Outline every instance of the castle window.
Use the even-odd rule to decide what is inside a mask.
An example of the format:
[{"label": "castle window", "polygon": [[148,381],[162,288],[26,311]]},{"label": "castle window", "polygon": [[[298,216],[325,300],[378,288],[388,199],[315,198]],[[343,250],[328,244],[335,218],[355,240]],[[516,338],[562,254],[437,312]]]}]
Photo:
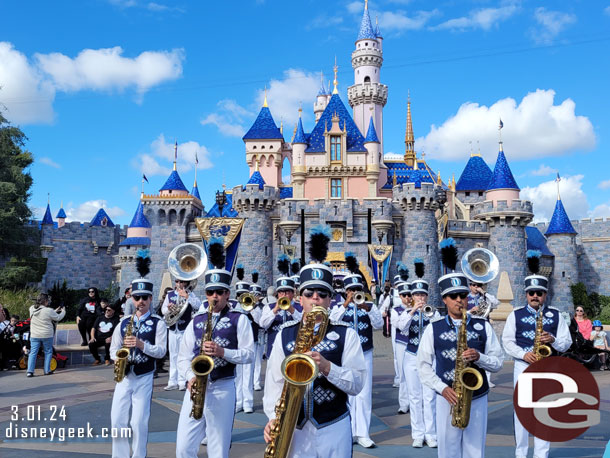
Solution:
[{"label": "castle window", "polygon": [[254,144],[253,149],[257,149],[257,146],[255,145]]},{"label": "castle window", "polygon": [[562,271],[562,278],[565,278],[565,271]]},{"label": "castle window", "polygon": [[364,78],[364,82],[366,83],[370,83],[370,78],[371,77],[367,76]]},{"label": "castle window", "polygon": [[341,137],[339,136],[331,136],[331,161],[341,161]]},{"label": "castle window", "polygon": [[365,42],[365,46],[368,46],[368,42]]},{"label": "castle window", "polygon": [[470,192],[468,191],[466,191],[465,194],[465,196],[468,196],[466,197],[470,196]]},{"label": "castle window", "polygon": [[483,196],[483,192],[481,190],[479,193],[478,191],[478,196],[481,196],[479,197]]},{"label": "castle window", "polygon": [[339,198],[342,197],[342,180],[340,179],[331,179],[331,197]]},{"label": "castle window", "polygon": [[265,149],[265,146],[263,145],[262,144],[261,149]]}]

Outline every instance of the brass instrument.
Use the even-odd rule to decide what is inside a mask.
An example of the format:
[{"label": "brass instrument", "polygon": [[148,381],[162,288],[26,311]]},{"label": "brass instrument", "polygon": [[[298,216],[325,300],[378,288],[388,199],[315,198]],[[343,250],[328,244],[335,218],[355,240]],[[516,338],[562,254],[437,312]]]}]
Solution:
[{"label": "brass instrument", "polygon": [[[120,383],[124,378],[126,374],[127,365],[130,354],[130,348],[123,346],[116,353],[116,357],[114,367],[114,382]],[[133,324],[135,315],[135,311],[131,317],[129,322],[126,328],[124,338],[133,336]]]},{"label": "brass instrument", "polygon": [[244,311],[249,312],[255,308],[257,303],[258,303],[258,299],[255,294],[249,293],[244,293],[240,295],[239,300],[241,307]]},{"label": "brass instrument", "polygon": [[364,293],[360,291],[358,291],[354,293],[353,297],[353,301],[356,306],[358,306],[364,304],[366,301],[366,297]]},{"label": "brass instrument", "polygon": [[190,396],[192,404],[192,408],[189,416],[198,420],[202,418],[206,392],[208,376],[214,368],[214,359],[204,353],[204,342],[212,340],[213,326],[213,312],[215,304],[214,300],[210,300],[209,303],[205,334],[202,336],[199,355],[194,358],[191,363],[191,368],[195,374],[196,378],[191,387],[191,392]]},{"label": "brass instrument", "polygon": [[424,315],[429,319],[431,319],[434,315],[436,311],[436,308],[431,305],[427,304],[423,306],[422,311],[423,315]]},{"label": "brass instrument", "polygon": [[281,297],[283,298],[279,298],[277,302],[281,310],[289,310],[291,306],[291,300],[287,297]]},{"label": "brass instrument", "polygon": [[[296,340],[293,353],[285,358],[281,367],[282,374],[285,380],[282,393],[275,408],[276,420],[270,433],[271,439],[265,450],[264,458],[285,458],[288,454],[307,386],[318,377],[318,369],[314,360],[309,356],[303,354],[322,341],[326,333],[328,322],[328,312],[324,307],[316,306],[308,313],[304,314]],[[314,335],[315,325],[318,318],[322,319],[318,333]]]},{"label": "brass instrument", "polygon": [[541,304],[540,309],[537,313],[536,329],[535,331],[534,344],[532,352],[533,352],[538,360],[545,358],[550,356],[552,352],[551,347],[547,345],[541,343],[541,337],[543,330],[543,307]]},{"label": "brass instrument", "polygon": [[452,422],[452,426],[462,429],[464,429],[468,426],[473,392],[481,387],[483,383],[482,375],[474,368],[464,361],[462,356],[464,352],[468,347],[467,338],[467,316],[465,305],[462,310],[462,323],[457,338],[457,342],[456,361],[454,379],[452,387],[457,396],[457,404],[451,407]]},{"label": "brass instrument", "polygon": [[[475,283],[486,284],[494,280],[499,272],[499,261],[495,254],[489,250],[484,248],[474,248],[467,251],[461,259],[461,265],[464,275],[471,281]],[[484,294],[477,307],[477,311],[470,314],[481,318],[486,318],[492,310]]]},{"label": "brass instrument", "polygon": [[[185,243],[177,246],[171,251],[168,257],[168,269],[172,276],[178,280],[189,281],[190,283],[187,289],[190,293],[196,287],[198,278],[206,272],[207,268],[207,256],[203,248],[196,244],[192,243]],[[185,312],[188,306],[188,299],[178,295],[178,301],[176,305],[169,308],[168,312],[164,316],[164,320],[168,326],[174,325],[181,317]]]}]

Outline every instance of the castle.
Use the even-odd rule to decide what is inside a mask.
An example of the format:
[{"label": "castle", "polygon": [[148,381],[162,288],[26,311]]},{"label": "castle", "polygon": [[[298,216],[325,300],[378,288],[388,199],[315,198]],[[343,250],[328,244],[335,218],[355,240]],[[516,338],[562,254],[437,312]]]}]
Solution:
[{"label": "castle", "polygon": [[[377,243],[393,246],[392,275],[399,260],[410,266],[416,256],[424,259],[431,288],[430,303],[440,303],[436,282],[442,273],[438,251],[439,239],[453,236],[461,254],[476,245],[492,250],[499,258],[501,271],[507,271],[515,298],[513,304],[524,304],[523,281],[527,273],[525,250],[536,249],[542,252],[542,273],[551,279],[551,302],[562,310],[572,310],[570,285],[582,280],[590,291],[610,296],[610,286],[601,280],[609,271],[607,260],[610,255],[610,219],[570,221],[559,196],[550,223],[531,225],[534,214],[532,202],[520,200],[520,190],[512,173],[501,141],[493,171],[479,154],[472,154],[458,178],[445,183],[415,151],[410,100],[407,104],[405,155],[384,154],[383,110],[388,98],[388,87],[382,83],[383,39],[378,25],[373,27],[366,4],[351,59],[355,82],[347,91],[348,110],[339,92],[336,69],[332,92],[322,84],[314,104],[315,123],[308,132],[300,118],[289,142],[274,120],[267,100],[243,139],[250,180],[227,191],[227,202],[221,211],[216,204],[207,213],[201,201],[196,178],[190,193],[175,167],[157,195],[142,194],[130,226],[122,228],[114,225],[102,208],[90,223],[64,223],[66,215],[62,208],[53,222],[49,205],[41,224],[43,254],[49,261],[42,287],[50,288],[55,281],[66,279],[70,287],[107,286],[112,280],[124,289],[136,275],[134,260],[139,249],[149,247],[153,261],[150,276],[159,292],[169,252],[181,242],[202,242],[194,218],[216,216],[245,218],[237,262],[243,263],[247,273],[258,269],[261,285],[269,286],[277,276],[276,259],[284,251],[301,258],[308,228],[323,222],[333,229],[328,259],[335,268],[342,267],[344,251],[354,251],[362,263],[361,269],[367,275],[368,244]],[[284,158],[291,165],[291,183],[282,183]],[[488,285],[488,290],[495,295],[500,277]]]}]

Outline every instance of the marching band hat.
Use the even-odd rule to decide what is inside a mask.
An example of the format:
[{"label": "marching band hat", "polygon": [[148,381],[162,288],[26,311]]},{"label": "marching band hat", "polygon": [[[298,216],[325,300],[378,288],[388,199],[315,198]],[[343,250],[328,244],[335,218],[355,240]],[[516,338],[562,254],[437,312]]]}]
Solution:
[{"label": "marching band hat", "polygon": [[[462,292],[469,293],[468,280],[464,274],[460,272],[452,272],[442,276],[438,280],[438,284],[441,291],[441,296],[453,293],[458,293]],[[450,270],[455,270],[458,260],[456,243],[453,238],[447,238],[440,243],[440,248],[442,261],[445,267]]]},{"label": "marching band hat", "polygon": [[429,294],[429,285],[427,281],[423,280],[423,277],[425,273],[425,266],[424,262],[422,258],[414,258],[414,267],[415,273],[418,278],[412,282],[411,281],[410,288],[412,294],[418,293]]},{"label": "marching band hat", "polygon": [[399,295],[402,294],[406,294],[409,296],[411,296],[410,284],[407,282],[402,282],[397,285],[397,291]]},{"label": "marching band hat", "polygon": [[243,264],[239,263],[236,267],[236,274],[239,281],[235,284],[236,290],[236,294],[239,295],[250,291],[250,283],[244,280],[245,270]]},{"label": "marching band hat", "polygon": [[149,250],[143,249],[137,251],[136,268],[140,276],[140,278],[133,280],[131,286],[131,292],[132,296],[153,295],[153,284],[151,280],[144,278],[150,271],[150,266],[151,260],[149,256]]},{"label": "marching band hat", "polygon": [[231,273],[225,269],[225,261],[224,238],[220,237],[214,237],[209,239],[208,248],[208,253],[209,261],[215,268],[207,271],[204,276],[205,286],[205,291],[216,289],[225,289],[230,290],[230,286],[232,277]]},{"label": "marching band hat", "polygon": [[330,240],[330,229],[328,226],[318,225],[311,229],[310,234],[310,241],[309,254],[313,262],[302,267],[300,271],[300,281],[299,292],[307,288],[312,289],[318,288],[327,290],[332,294],[333,272],[329,266],[323,264],[328,252],[328,244]]},{"label": "marching band hat", "polygon": [[356,288],[361,289],[363,288],[362,277],[358,274],[352,274],[345,276],[343,279],[343,283],[344,287],[346,290],[352,288],[352,289]]},{"label": "marching band hat", "polygon": [[295,291],[295,287],[294,280],[290,277],[281,277],[276,280],[276,292],[283,291]]},{"label": "marching band hat", "polygon": [[538,275],[540,264],[540,260],[541,252],[537,250],[528,250],[526,254],[527,258],[528,267],[532,274],[532,275],[525,277],[525,292],[532,290],[533,291],[548,291],[548,279],[542,275]]},{"label": "marching band hat", "polygon": [[250,292],[262,295],[263,293],[263,287],[257,284],[251,284],[249,290]]},{"label": "marching band hat", "polygon": [[277,266],[279,271],[282,275],[276,280],[276,292],[283,291],[295,291],[294,280],[289,276],[290,266],[290,258],[285,254],[279,254],[278,259]]}]

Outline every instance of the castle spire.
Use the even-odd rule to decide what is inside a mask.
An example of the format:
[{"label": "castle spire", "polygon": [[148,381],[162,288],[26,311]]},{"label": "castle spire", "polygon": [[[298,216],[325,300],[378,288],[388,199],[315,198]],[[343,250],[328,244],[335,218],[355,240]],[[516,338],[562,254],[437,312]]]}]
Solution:
[{"label": "castle spire", "polygon": [[357,39],[357,41],[365,39],[375,39],[376,37],[375,31],[374,31],[372,26],[368,8],[368,0],[365,0],[365,5]]},{"label": "castle spire", "polygon": [[177,171],[177,140],[175,140],[174,152],[174,156],[173,171]]},{"label": "castle spire", "polygon": [[338,69],[336,55],[335,58],[335,63],[333,68],[334,72],[334,79],[333,83],[334,87],[332,94],[338,94],[338,84],[337,75]]},{"label": "castle spire", "polygon": [[556,185],[557,183],[557,199],[555,208],[545,235],[558,234],[576,234],[576,231],[571,223],[560,197],[559,186],[561,179],[557,172]]},{"label": "castle spire", "polygon": [[265,85],[264,92],[264,98],[263,107],[268,107],[267,96],[267,90]]},{"label": "castle spire", "polygon": [[503,145],[501,133],[501,129],[503,128],[503,123],[500,117],[499,121],[499,125],[498,129],[499,135],[499,151],[502,152],[503,152]]},{"label": "castle spire", "polygon": [[558,201],[561,200],[559,186],[559,184],[561,180],[559,173],[557,173],[557,177],[555,181],[556,181],[557,189],[557,199]]},{"label": "castle spire", "polygon": [[414,136],[412,124],[412,120],[410,102],[410,92],[408,93],[407,112],[406,130],[405,139],[405,154],[404,159],[408,166],[413,167],[417,158],[414,147]]}]

